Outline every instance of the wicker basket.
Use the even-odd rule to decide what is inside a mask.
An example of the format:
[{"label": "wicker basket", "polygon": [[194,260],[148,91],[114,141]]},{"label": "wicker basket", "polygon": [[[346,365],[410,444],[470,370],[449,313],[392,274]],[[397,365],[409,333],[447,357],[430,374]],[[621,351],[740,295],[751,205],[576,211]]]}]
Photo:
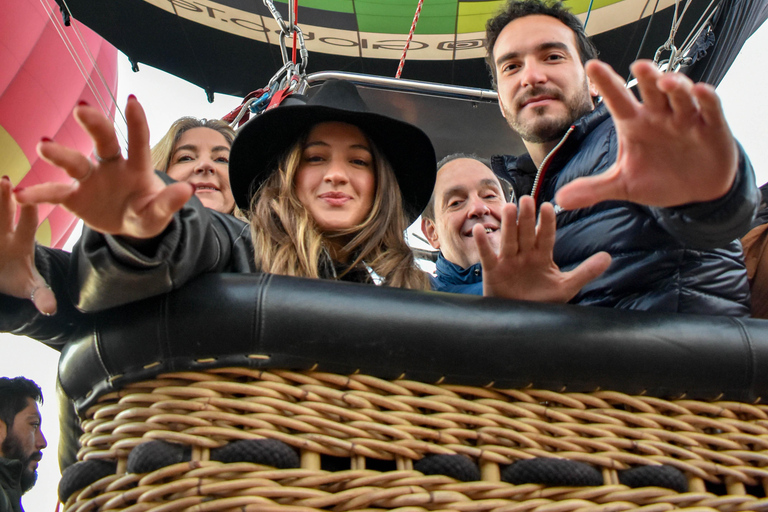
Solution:
[{"label": "wicker basket", "polygon": [[[605,391],[582,393],[485,388],[398,380],[389,381],[362,374],[347,375],[222,367],[202,372],[181,372],[159,375],[156,379],[130,384],[121,390],[104,395],[85,413],[79,460],[117,460],[117,472],[71,495],[64,511],[203,511],[248,510],[289,512],[324,510],[353,511],[384,510],[413,511],[434,510],[520,512],[715,510],[727,511],[768,510],[765,487],[768,482],[768,406],[731,402],[670,400]],[[514,462],[542,458],[557,458],[584,463],[596,469],[603,479],[600,486],[571,486],[508,482],[501,477]],[[224,463],[210,460],[211,451],[237,440],[276,438],[300,453],[300,468],[281,469],[250,462]],[[190,459],[143,474],[126,472],[128,458],[134,448],[154,439],[190,447]],[[619,483],[624,472],[641,466],[674,467],[686,476],[688,491],[680,492],[658,486],[633,488]],[[479,468],[480,479],[466,482],[446,475],[424,473],[413,468],[425,457],[436,454],[463,454]]]}]

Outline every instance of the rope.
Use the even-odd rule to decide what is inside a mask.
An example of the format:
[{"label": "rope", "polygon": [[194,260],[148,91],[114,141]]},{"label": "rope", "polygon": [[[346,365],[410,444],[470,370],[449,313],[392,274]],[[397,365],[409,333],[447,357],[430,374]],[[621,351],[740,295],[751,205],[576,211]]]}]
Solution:
[{"label": "rope", "polygon": [[[102,71],[86,42],[75,20],[71,19],[70,25],[74,31],[78,42],[85,51],[89,61],[92,65],[100,81],[109,94],[109,100],[104,98],[87,71],[84,63],[75,50],[75,45],[69,37],[64,28],[60,24],[58,17],[46,4],[43,0],[39,0],[81,74],[85,78],[86,83],[96,99],[103,113],[114,122],[116,116],[111,114],[109,110],[110,100],[122,118],[124,123],[126,122],[122,111],[117,104],[116,98],[113,92],[107,83]],[[66,10],[71,12],[65,0],[64,5]],[[119,133],[125,142],[127,140],[126,135]],[[119,132],[119,128],[114,128]]]},{"label": "rope", "polygon": [[423,0],[419,0],[417,7],[407,40],[400,61],[396,74],[395,78],[400,78],[404,65],[406,57],[420,14],[423,4]]},{"label": "rope", "polygon": [[593,4],[594,0],[590,0],[589,7],[588,5],[587,13],[583,26],[584,31],[586,32],[586,28],[593,8]]}]

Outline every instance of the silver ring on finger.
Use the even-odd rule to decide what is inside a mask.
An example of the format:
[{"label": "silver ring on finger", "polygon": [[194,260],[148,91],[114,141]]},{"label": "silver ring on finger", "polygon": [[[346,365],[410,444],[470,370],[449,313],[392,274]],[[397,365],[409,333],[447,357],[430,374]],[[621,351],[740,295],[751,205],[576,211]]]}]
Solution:
[{"label": "silver ring on finger", "polygon": [[101,164],[103,163],[107,163],[115,161],[122,157],[122,151],[120,148],[115,154],[108,157],[101,157],[98,153],[94,147],[93,154],[94,158],[97,162]]},{"label": "silver ring on finger", "polygon": [[[35,296],[36,292],[42,288],[46,288],[51,291],[51,286],[46,283],[43,285],[39,285],[34,287],[30,293],[30,300],[34,303]],[[47,316],[51,316],[51,313],[40,312],[44,315]]]},{"label": "silver ring on finger", "polygon": [[93,163],[90,159],[87,159],[88,165],[88,170],[85,175],[82,176],[78,178],[75,178],[76,181],[83,181],[90,177],[93,172],[95,168],[94,164]]},{"label": "silver ring on finger", "polygon": [[36,292],[42,288],[46,288],[50,290],[51,290],[51,287],[46,283],[47,284],[35,286],[31,291],[30,294],[30,299],[33,303],[35,296]]}]

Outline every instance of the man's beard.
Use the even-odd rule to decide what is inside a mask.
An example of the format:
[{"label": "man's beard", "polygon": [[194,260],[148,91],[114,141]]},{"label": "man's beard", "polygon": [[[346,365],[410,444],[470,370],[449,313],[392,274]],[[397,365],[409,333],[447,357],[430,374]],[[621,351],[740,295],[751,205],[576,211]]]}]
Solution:
[{"label": "man's beard", "polygon": [[[561,139],[573,123],[582,116],[592,111],[594,107],[587,82],[585,80],[584,87],[578,94],[571,98],[567,98],[559,91],[553,91],[543,87],[536,87],[529,91],[516,102],[519,105],[531,98],[538,96],[549,96],[561,102],[566,108],[566,114],[561,117],[548,118],[544,117],[547,106],[537,107],[532,107],[534,118],[524,123],[520,122],[516,116],[508,107],[504,106],[507,121],[511,128],[525,141],[533,143],[544,143]],[[521,114],[519,109],[517,115]]]},{"label": "man's beard", "polygon": [[37,471],[29,468],[31,460],[40,460],[42,456],[41,451],[35,451],[28,455],[24,453],[21,444],[13,433],[9,432],[3,442],[1,447],[4,458],[12,460],[19,460],[22,464],[22,470],[20,482],[22,493],[25,493],[32,488],[35,484],[38,476]]}]

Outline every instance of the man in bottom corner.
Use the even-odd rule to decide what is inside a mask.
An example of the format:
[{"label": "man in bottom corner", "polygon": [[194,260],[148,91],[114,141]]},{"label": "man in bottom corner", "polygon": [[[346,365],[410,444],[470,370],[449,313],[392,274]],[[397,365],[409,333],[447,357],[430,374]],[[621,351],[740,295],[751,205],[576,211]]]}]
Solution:
[{"label": "man in bottom corner", "polygon": [[10,378],[2,377],[0,381],[0,512],[24,512],[21,503],[21,496],[35,485],[37,477],[37,466],[42,457],[42,450],[47,446],[47,442],[41,430],[41,416],[37,405],[43,402],[42,392],[38,385],[32,381],[23,377]]}]

